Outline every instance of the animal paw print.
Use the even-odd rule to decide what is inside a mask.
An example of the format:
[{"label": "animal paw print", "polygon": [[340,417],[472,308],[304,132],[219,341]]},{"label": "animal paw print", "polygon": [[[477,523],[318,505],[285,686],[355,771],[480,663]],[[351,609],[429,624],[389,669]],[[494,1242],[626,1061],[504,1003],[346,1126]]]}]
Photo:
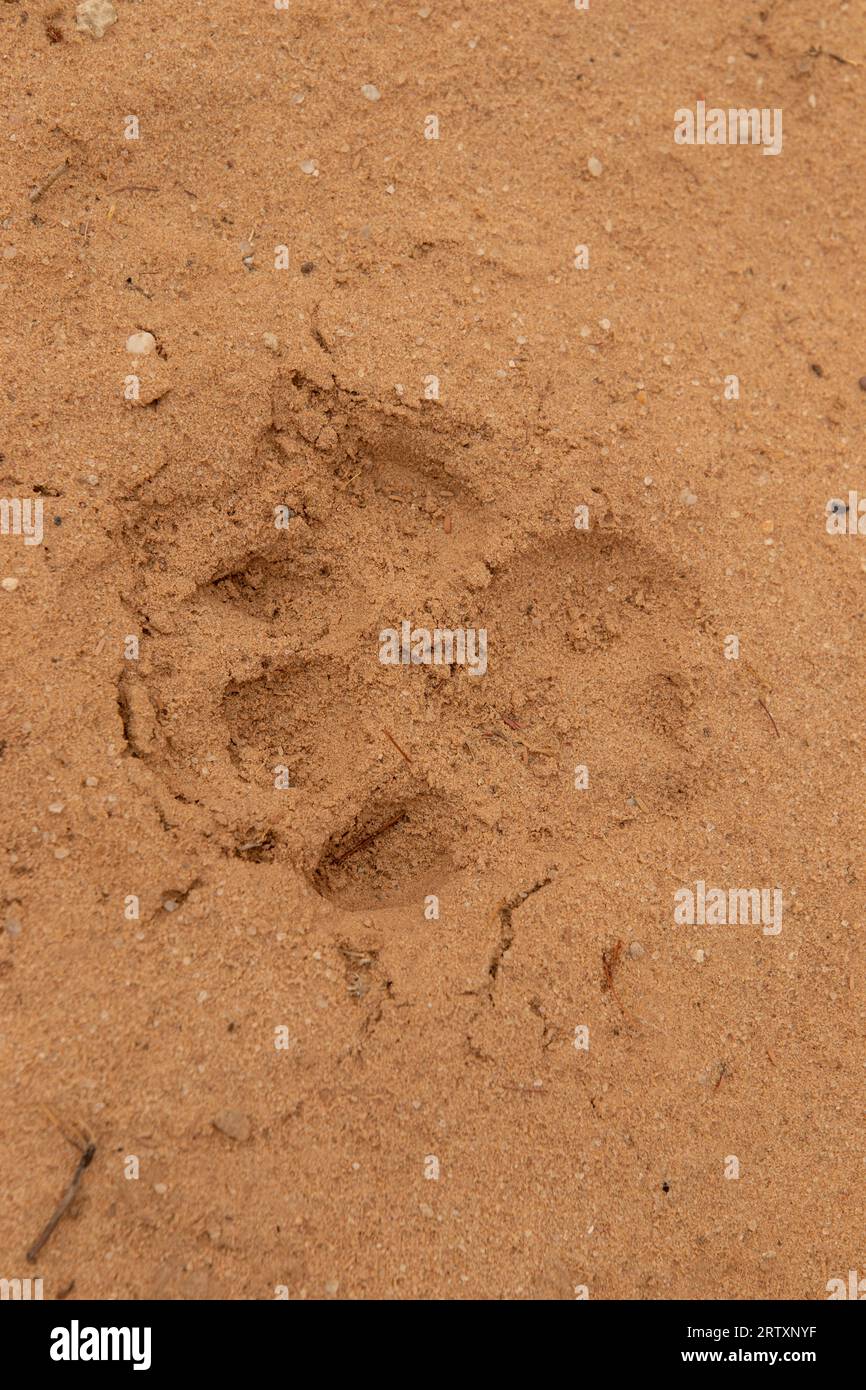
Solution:
[{"label": "animal paw print", "polygon": [[[566,860],[590,837],[640,807],[644,814],[679,814],[710,754],[701,710],[708,685],[709,648],[694,621],[700,595],[664,556],[613,524],[574,530],[568,506],[559,522],[527,492],[515,512],[512,481],[499,473],[508,442],[452,420],[437,403],[389,407],[333,380],[294,371],[274,383],[271,424],[233,492],[187,522],[186,543],[200,555],[199,580],[175,605],[144,615],[141,675],[124,677],[120,700],[131,753],[144,759],[230,853],[256,861],[289,861],[300,868],[321,895],[352,912],[419,903],[449,880],[529,881],[541,865]],[[415,627],[487,630],[487,674],[473,676],[464,664],[386,665],[379,660],[379,633],[406,619]],[[159,557],[165,519],[152,516],[150,554]]]}]

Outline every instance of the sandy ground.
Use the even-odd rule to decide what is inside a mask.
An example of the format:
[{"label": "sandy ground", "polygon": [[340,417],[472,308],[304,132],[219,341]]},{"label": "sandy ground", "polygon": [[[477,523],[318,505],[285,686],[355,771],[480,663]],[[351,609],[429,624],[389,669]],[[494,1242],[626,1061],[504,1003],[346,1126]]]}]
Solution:
[{"label": "sandy ground", "polygon": [[[0,3],[0,486],[4,498],[43,502],[41,544],[5,525],[0,540],[2,855],[0,883],[0,1277],[43,1276],[46,1298],[826,1298],[827,1281],[863,1263],[864,536],[827,532],[827,500],[864,492],[864,3],[658,4],[653,0],[385,3],[115,0],[117,20],[99,39],[76,29],[74,4]],[[697,104],[783,110],[783,149],[676,144],[674,112]],[[674,893],[695,884],[782,890],[783,926],[677,924]],[[381,663],[380,631],[403,623],[487,632],[488,666]],[[24,1258],[65,1191],[86,1142],[96,1146],[70,1207],[32,1263]]]}]

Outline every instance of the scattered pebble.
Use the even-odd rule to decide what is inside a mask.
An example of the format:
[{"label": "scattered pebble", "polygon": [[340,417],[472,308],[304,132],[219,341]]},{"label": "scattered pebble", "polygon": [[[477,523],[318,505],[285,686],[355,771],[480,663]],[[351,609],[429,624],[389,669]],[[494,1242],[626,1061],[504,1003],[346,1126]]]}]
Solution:
[{"label": "scattered pebble", "polygon": [[274,334],[269,332],[262,335],[262,341],[265,347],[270,351],[275,353],[279,351],[279,338]]},{"label": "scattered pebble", "polygon": [[684,488],[680,495],[680,501],[687,506],[695,506],[698,500],[697,495],[688,488]]},{"label": "scattered pebble", "polygon": [[76,6],[76,27],[79,31],[88,32],[96,39],[101,39],[108,28],[117,21],[117,12],[110,0],[85,0]]},{"label": "scattered pebble", "polygon": [[54,857],[58,860],[63,860],[70,856],[70,850],[67,848],[61,847],[54,850]]},{"label": "scattered pebble", "polygon": [[300,167],[301,172],[307,175],[318,175],[318,166],[316,161],[312,159],[307,159],[301,162]]},{"label": "scattered pebble", "polygon": [[252,1130],[250,1122],[247,1116],[236,1110],[228,1109],[217,1116],[212,1121],[213,1127],[230,1138],[239,1142],[245,1142],[250,1138]]},{"label": "scattered pebble", "polygon": [[21,932],[21,924],[18,919],[10,917],[6,919],[4,926],[5,931],[10,937],[14,938],[19,936]]},{"label": "scattered pebble", "polygon": [[629,956],[633,959],[641,959],[645,954],[645,949],[639,941],[633,941],[629,944],[628,951]]},{"label": "scattered pebble", "polygon": [[300,265],[300,270],[303,275],[309,275],[315,270],[315,262],[307,261]]},{"label": "scattered pebble", "polygon": [[14,577],[5,577],[2,581],[2,588],[7,592],[13,592],[19,588],[19,580]]},{"label": "scattered pebble", "polygon": [[361,86],[361,92],[367,100],[374,102],[380,100],[380,91],[374,84],[366,83]]},{"label": "scattered pebble", "polygon": [[61,814],[64,809],[64,803],[60,802],[54,802],[49,804],[48,811],[53,814]]},{"label": "scattered pebble", "polygon": [[178,905],[177,901],[172,899],[165,899],[162,905],[164,910],[169,913],[173,912],[177,909]]},{"label": "scattered pebble", "polygon": [[591,175],[596,178],[600,177],[603,172],[603,166],[601,162],[595,155],[588,157],[587,166],[588,170]]},{"label": "scattered pebble", "polygon": [[17,255],[17,248],[13,245],[4,247],[2,255],[3,254],[4,259],[11,260]]},{"label": "scattered pebble", "polygon": [[705,950],[699,948],[694,951],[694,958],[696,962],[703,964],[707,958],[707,954]]},{"label": "scattered pebble", "polygon": [[168,1190],[167,1185],[163,1183],[155,1183],[153,1189],[155,1193],[161,1196],[166,1194]]},{"label": "scattered pebble", "polygon": [[146,356],[156,348],[156,339],[152,334],[146,331],[139,331],[127,337],[126,346],[127,352],[140,356]]}]

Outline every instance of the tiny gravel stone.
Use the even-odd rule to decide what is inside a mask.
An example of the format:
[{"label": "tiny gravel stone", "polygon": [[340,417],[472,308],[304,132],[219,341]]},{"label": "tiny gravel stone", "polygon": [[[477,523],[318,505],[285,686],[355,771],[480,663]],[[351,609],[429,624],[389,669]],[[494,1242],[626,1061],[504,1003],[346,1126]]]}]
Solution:
[{"label": "tiny gravel stone", "polygon": [[60,802],[54,802],[48,805],[49,812],[53,814],[59,814],[63,812],[64,808],[64,803]]},{"label": "tiny gravel stone", "polygon": [[69,856],[71,850],[62,847],[54,850],[54,857],[58,860],[63,860]]},{"label": "tiny gravel stone", "polygon": [[301,172],[307,175],[314,175],[318,173],[318,166],[316,161],[312,159],[308,159],[301,162],[300,166]]},{"label": "tiny gravel stone", "polygon": [[279,340],[275,334],[269,332],[262,335],[262,341],[265,347],[270,351],[275,353],[279,351]]},{"label": "tiny gravel stone", "polygon": [[165,1195],[168,1190],[167,1185],[163,1183],[155,1183],[153,1189],[156,1194],[161,1195]]},{"label": "tiny gravel stone", "polygon": [[21,932],[21,924],[19,920],[14,918],[7,918],[5,924],[5,932],[11,937],[18,937]]},{"label": "tiny gravel stone", "polygon": [[76,6],[76,28],[80,31],[88,32],[96,39],[101,39],[108,28],[117,21],[117,12],[110,0],[85,0]]},{"label": "tiny gravel stone", "polygon": [[239,1142],[244,1142],[250,1138],[251,1132],[250,1120],[241,1112],[229,1109],[223,1112],[214,1118],[212,1122],[214,1128],[228,1137]]},{"label": "tiny gravel stone", "polygon": [[588,171],[593,177],[597,178],[601,176],[603,172],[603,166],[601,162],[595,155],[589,157],[587,164]]},{"label": "tiny gravel stone", "polygon": [[693,506],[697,503],[698,499],[696,494],[692,492],[688,487],[682,490],[680,497],[680,501],[687,506]]},{"label": "tiny gravel stone", "polygon": [[17,248],[14,246],[6,246],[3,251],[3,255],[4,259],[11,260],[17,255]]},{"label": "tiny gravel stone", "polygon": [[166,912],[170,913],[176,910],[178,904],[176,900],[168,899],[163,901],[163,908]]},{"label": "tiny gravel stone", "polygon": [[7,592],[13,592],[19,588],[19,580],[14,577],[7,577],[2,580],[2,588]]},{"label": "tiny gravel stone", "polygon": [[155,337],[151,333],[144,331],[139,331],[129,336],[126,342],[126,351],[132,354],[142,356],[146,355],[153,351],[156,345]]},{"label": "tiny gravel stone", "polygon": [[378,101],[380,97],[379,89],[373,84],[367,83],[362,85],[360,90],[366,99],[372,102]]},{"label": "tiny gravel stone", "polygon": [[633,959],[641,959],[645,954],[645,950],[642,944],[638,941],[634,941],[629,944],[628,950],[629,956]]}]

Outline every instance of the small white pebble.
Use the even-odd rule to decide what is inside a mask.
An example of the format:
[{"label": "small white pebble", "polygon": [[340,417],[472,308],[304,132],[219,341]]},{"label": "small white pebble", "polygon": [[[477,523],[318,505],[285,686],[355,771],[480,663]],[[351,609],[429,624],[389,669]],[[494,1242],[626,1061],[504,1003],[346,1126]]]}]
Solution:
[{"label": "small white pebble", "polygon": [[374,102],[379,100],[381,95],[379,90],[374,84],[366,83],[360,87],[361,92],[367,100]]},{"label": "small white pebble", "polygon": [[63,860],[68,857],[70,853],[69,849],[61,847],[54,850],[54,858],[58,860]]},{"label": "small white pebble", "polygon": [[63,812],[64,808],[64,803],[60,802],[54,802],[49,804],[48,809],[51,814],[59,814]]},{"label": "small white pebble", "polygon": [[14,577],[5,577],[2,581],[2,588],[7,592],[13,592],[17,590],[19,586],[19,580]]},{"label": "small white pebble", "polygon": [[147,331],[140,331],[128,336],[126,343],[126,349],[129,353],[143,357],[153,351],[156,345],[155,337]]},{"label": "small white pebble", "polygon": [[645,950],[642,944],[638,941],[632,941],[629,946],[628,949],[629,956],[633,959],[639,959],[643,957],[645,953]]},{"label": "small white pebble", "polygon": [[299,167],[302,172],[307,175],[318,175],[318,166],[316,161],[312,159],[307,159],[302,161]]},{"label": "small white pebble", "polygon": [[262,335],[262,341],[265,347],[270,351],[275,353],[279,351],[279,340],[275,334],[269,332]]},{"label": "small white pebble", "polygon": [[153,1189],[155,1193],[161,1196],[166,1194],[168,1190],[167,1185],[163,1183],[155,1183]]},{"label": "small white pebble", "polygon": [[603,172],[603,166],[601,162],[595,155],[588,157],[587,166],[588,170],[591,175],[596,178],[600,177]]},{"label": "small white pebble", "polygon": [[697,495],[688,488],[684,488],[680,495],[680,501],[687,506],[693,506],[697,503],[698,499]]},{"label": "small white pebble", "polygon": [[85,0],[76,6],[76,28],[80,31],[89,32],[94,39],[101,39],[108,28],[117,21],[117,13],[111,0]]},{"label": "small white pebble", "polygon": [[4,259],[11,260],[17,255],[17,248],[11,245],[5,247],[3,250],[3,255]]}]

